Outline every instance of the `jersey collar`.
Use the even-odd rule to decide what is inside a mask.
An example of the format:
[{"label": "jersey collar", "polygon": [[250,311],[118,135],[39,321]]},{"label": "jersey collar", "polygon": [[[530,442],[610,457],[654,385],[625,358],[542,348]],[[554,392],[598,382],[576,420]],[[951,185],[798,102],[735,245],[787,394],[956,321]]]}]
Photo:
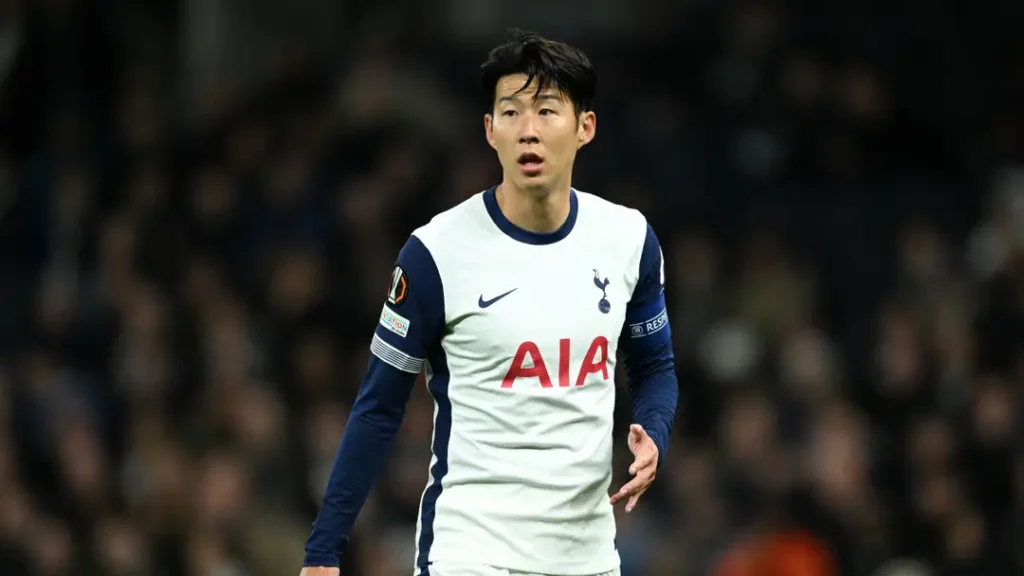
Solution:
[{"label": "jersey collar", "polygon": [[570,209],[567,219],[557,230],[547,233],[528,231],[517,226],[507,219],[500,209],[496,197],[497,185],[484,192],[483,198],[486,209],[492,221],[502,232],[514,240],[527,244],[540,245],[555,243],[565,238],[572,230],[576,222],[578,213],[578,199],[575,190],[570,189]]}]

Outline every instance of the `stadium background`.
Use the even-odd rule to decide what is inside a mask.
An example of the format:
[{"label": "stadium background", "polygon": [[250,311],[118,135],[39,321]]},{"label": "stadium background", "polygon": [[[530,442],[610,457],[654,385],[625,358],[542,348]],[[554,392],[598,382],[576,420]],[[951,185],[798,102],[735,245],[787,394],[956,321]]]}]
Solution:
[{"label": "stadium background", "polygon": [[[507,26],[517,25],[577,43],[589,52],[600,72],[598,139],[580,156],[576,186],[645,210],[664,243],[681,389],[681,415],[667,464],[637,513],[619,518],[623,575],[1007,575],[1024,573],[1024,458],[1020,412],[1024,383],[1024,3],[1014,1],[836,0],[463,0],[354,3],[325,0],[0,0],[0,574],[294,575],[347,412],[367,360],[367,348],[396,251],[413,227],[498,179],[496,164],[482,137],[476,67]],[[361,515],[343,575],[407,575],[416,509],[426,473],[431,423],[430,396],[418,387],[385,475]],[[619,453],[616,483],[627,468]]]}]

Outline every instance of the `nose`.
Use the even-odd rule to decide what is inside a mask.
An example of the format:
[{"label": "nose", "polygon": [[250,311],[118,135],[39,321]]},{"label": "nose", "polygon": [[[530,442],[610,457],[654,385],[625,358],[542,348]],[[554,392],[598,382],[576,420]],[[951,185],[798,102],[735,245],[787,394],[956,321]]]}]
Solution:
[{"label": "nose", "polygon": [[539,142],[539,134],[536,128],[536,124],[532,114],[524,114],[520,126],[521,128],[519,138],[519,144],[533,144]]}]

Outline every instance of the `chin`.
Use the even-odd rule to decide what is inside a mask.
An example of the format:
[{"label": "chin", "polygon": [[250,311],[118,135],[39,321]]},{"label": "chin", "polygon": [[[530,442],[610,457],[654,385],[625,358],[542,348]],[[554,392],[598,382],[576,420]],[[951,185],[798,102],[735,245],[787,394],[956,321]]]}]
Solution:
[{"label": "chin", "polygon": [[539,175],[531,178],[524,178],[517,182],[517,186],[521,189],[532,194],[543,195],[550,191],[553,183],[551,179],[546,177],[543,175]]}]

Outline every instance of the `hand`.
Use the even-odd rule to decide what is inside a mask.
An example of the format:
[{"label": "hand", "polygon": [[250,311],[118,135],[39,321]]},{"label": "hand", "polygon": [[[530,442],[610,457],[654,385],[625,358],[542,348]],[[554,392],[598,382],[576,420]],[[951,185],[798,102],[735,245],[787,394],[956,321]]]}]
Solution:
[{"label": "hand", "polygon": [[337,567],[303,567],[300,573],[300,576],[340,576],[340,569]]},{"label": "hand", "polygon": [[631,424],[628,439],[628,446],[634,457],[634,461],[628,472],[635,477],[622,487],[618,492],[611,496],[610,503],[614,505],[624,499],[629,498],[624,511],[628,513],[634,509],[640,497],[649,487],[655,479],[659,456],[658,447],[642,427],[637,424]]}]

